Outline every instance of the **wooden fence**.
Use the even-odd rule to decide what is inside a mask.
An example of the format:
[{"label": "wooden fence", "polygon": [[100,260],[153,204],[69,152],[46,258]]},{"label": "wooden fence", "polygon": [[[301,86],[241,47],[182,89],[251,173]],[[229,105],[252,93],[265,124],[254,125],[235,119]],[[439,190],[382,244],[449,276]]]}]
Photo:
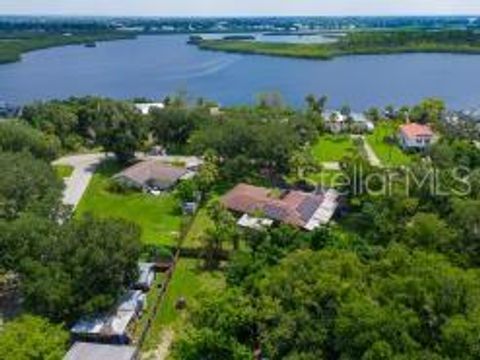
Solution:
[{"label": "wooden fence", "polygon": [[153,305],[153,310],[149,312],[149,316],[144,327],[141,332],[136,344],[136,348],[135,359],[139,358],[142,347],[156,317],[160,309],[164,302],[170,282],[173,276],[179,259],[182,252],[181,247],[193,224],[198,213],[198,211],[191,217],[190,217],[186,223],[182,224],[173,261],[166,273],[165,279],[159,289]]}]

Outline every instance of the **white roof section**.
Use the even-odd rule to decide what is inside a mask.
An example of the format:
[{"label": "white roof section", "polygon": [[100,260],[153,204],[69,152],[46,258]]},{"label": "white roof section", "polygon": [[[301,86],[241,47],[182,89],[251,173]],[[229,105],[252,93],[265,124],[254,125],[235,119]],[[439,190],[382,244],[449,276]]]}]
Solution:
[{"label": "white roof section", "polygon": [[360,113],[351,113],[350,116],[354,123],[355,122],[360,123],[364,123],[368,121],[367,117],[364,114]]},{"label": "white roof section", "polygon": [[126,334],[128,326],[131,322],[144,308],[146,301],[146,295],[140,290],[133,290],[126,293],[121,299],[114,313],[110,315],[106,315],[95,318],[79,320],[71,329],[72,333],[80,335],[117,336],[115,335],[121,336]]},{"label": "white roof section", "polygon": [[150,288],[154,281],[155,277],[155,273],[154,269],[155,265],[154,263],[150,263],[140,262],[138,265],[139,273],[139,277],[135,285],[138,286],[143,287]]},{"label": "white roof section", "polygon": [[324,112],[324,119],[329,122],[334,122],[341,123],[346,121],[346,116],[342,115],[340,111],[332,110],[327,110],[325,111]]},{"label": "white roof section", "polygon": [[71,328],[71,332],[77,334],[100,334],[105,324],[108,319],[106,316],[99,317],[90,319],[83,319],[79,321]]},{"label": "white roof section", "polygon": [[256,230],[261,230],[265,228],[270,227],[273,225],[273,220],[265,218],[259,218],[251,216],[247,214],[245,214],[238,220],[237,225],[238,225],[242,227],[248,228]]},{"label": "white roof section", "polygon": [[190,171],[189,169],[186,174],[181,177],[181,180],[189,180],[194,178],[197,174],[195,171]]},{"label": "white roof section", "polygon": [[332,218],[338,206],[339,193],[333,189],[329,189],[329,190],[325,192],[323,202],[310,219],[305,226],[305,229],[311,231],[319,227],[320,226],[328,224]]},{"label": "white roof section", "polygon": [[131,346],[109,345],[92,343],[76,342],[73,345],[65,356],[63,360],[134,360],[136,348]]},{"label": "white roof section", "polygon": [[143,115],[147,115],[149,114],[151,109],[155,108],[160,109],[164,109],[165,107],[165,105],[164,104],[159,102],[160,103],[137,103],[134,105],[136,109],[140,111]]}]

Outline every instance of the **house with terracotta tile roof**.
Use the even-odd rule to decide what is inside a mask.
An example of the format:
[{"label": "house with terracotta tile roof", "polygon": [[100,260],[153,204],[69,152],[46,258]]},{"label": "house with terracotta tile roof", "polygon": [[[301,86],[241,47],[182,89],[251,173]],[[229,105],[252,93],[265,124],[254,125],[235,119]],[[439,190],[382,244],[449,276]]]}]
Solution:
[{"label": "house with terracotta tile roof", "polygon": [[269,219],[275,222],[288,224],[309,231],[313,230],[321,226],[329,223],[338,208],[339,202],[339,194],[334,190],[330,190],[320,193],[309,193],[298,191],[271,189],[244,184],[239,184],[222,198],[221,201],[225,207],[234,212],[240,214],[246,214],[263,219]]},{"label": "house with terracotta tile roof", "polygon": [[401,126],[398,135],[400,144],[403,149],[408,150],[412,149],[417,150],[422,150],[426,148],[433,143],[434,137],[434,133],[430,126],[416,123],[410,123]]}]

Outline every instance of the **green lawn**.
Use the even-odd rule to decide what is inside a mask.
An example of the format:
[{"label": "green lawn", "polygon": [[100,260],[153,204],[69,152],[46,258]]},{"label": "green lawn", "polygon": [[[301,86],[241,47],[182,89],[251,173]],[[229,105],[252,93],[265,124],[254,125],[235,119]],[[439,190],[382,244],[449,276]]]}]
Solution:
[{"label": "green lawn", "polygon": [[316,184],[318,184],[324,187],[329,188],[337,188],[345,184],[346,179],[341,171],[327,170],[322,170],[321,172],[314,174],[310,175],[307,179]]},{"label": "green lawn", "polygon": [[155,279],[153,284],[150,290],[147,294],[147,307],[144,313],[140,319],[135,323],[134,332],[133,332],[136,339],[139,338],[146,325],[148,320],[152,314],[154,304],[157,300],[159,292],[166,278],[166,273],[162,273],[158,272],[160,273],[156,273]]},{"label": "green lawn", "polygon": [[112,182],[111,177],[121,169],[115,162],[106,162],[98,169],[93,178],[76,211],[77,216],[88,213],[101,217],[115,217],[129,220],[139,225],[142,229],[142,240],[149,244],[176,245],[182,220],[181,211],[177,200],[171,194],[163,195],[158,197],[138,192],[133,192],[125,194],[114,193],[109,189]]},{"label": "green lawn", "polygon": [[[340,162],[343,158],[347,157],[355,152],[356,148],[353,141],[349,135],[322,135],[319,139],[312,147],[311,151],[316,160],[321,163],[330,162]],[[336,187],[341,179],[339,171],[329,170],[323,170],[320,172],[309,176],[308,179],[312,182],[327,187]]]},{"label": "green lawn", "polygon": [[411,161],[410,157],[402,151],[400,147],[395,143],[387,143],[385,140],[386,137],[395,137],[398,131],[399,123],[388,121],[390,122],[385,121],[376,124],[375,132],[367,136],[367,141],[385,166],[395,166],[408,165]]},{"label": "green lawn", "polygon": [[67,165],[56,165],[55,164],[54,169],[58,177],[63,179],[65,178],[69,178],[72,174],[74,170],[75,169],[71,166]]},{"label": "green lawn", "polygon": [[182,247],[187,248],[198,248],[202,246],[201,238],[203,234],[208,228],[213,227],[213,224],[207,213],[205,206],[199,210],[191,227],[190,230],[184,240]]},{"label": "green lawn", "polygon": [[320,137],[318,141],[312,148],[312,153],[316,159],[320,162],[338,162],[351,153],[355,151],[355,147],[351,138],[347,135],[325,135]]},{"label": "green lawn", "polygon": [[[199,260],[191,259],[180,259],[177,265],[158,315],[155,319],[143,346],[143,350],[149,350],[157,346],[161,339],[162,331],[165,327],[170,327],[178,334],[185,323],[188,308],[190,307],[207,292],[217,289],[222,289],[225,285],[223,273],[219,271],[215,272],[207,272],[199,269]],[[177,300],[182,297],[185,299],[187,304],[187,309],[178,311],[175,307]]]}]

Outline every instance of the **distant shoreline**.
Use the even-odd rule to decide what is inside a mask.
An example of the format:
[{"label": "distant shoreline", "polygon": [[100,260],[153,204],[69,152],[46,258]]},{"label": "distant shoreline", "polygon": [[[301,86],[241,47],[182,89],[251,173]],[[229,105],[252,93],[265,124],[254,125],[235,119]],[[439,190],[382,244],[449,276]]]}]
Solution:
[{"label": "distant shoreline", "polygon": [[36,34],[26,33],[10,34],[7,36],[0,36],[0,64],[6,64],[21,61],[23,54],[33,51],[56,47],[60,47],[72,45],[87,45],[91,47],[98,42],[113,41],[128,39],[135,39],[138,34],[131,34],[115,32],[104,32],[100,33],[62,34]]},{"label": "distant shoreline", "polygon": [[480,47],[460,47],[456,48],[450,47],[426,46],[414,48],[415,47],[383,48],[360,49],[344,51],[333,49],[323,49],[317,44],[295,44],[279,43],[274,45],[280,45],[285,48],[271,48],[272,43],[262,42],[257,42],[255,47],[247,48],[242,44],[233,44],[233,41],[225,41],[230,44],[219,44],[220,40],[207,40],[197,44],[198,48],[202,50],[251,55],[256,55],[304,59],[317,60],[331,60],[338,57],[360,55],[386,55],[424,53],[479,55],[480,55]]},{"label": "distant shoreline", "polygon": [[354,55],[375,55],[421,53],[436,53],[469,54],[476,55],[480,54],[480,34],[463,31],[428,32],[422,31],[404,31],[402,32],[391,32],[379,33],[367,32],[349,33],[344,37],[340,37],[339,41],[331,43],[311,43],[307,44],[222,40],[203,40],[196,43],[199,49],[232,53],[259,55],[318,60],[330,60],[336,57]]}]

